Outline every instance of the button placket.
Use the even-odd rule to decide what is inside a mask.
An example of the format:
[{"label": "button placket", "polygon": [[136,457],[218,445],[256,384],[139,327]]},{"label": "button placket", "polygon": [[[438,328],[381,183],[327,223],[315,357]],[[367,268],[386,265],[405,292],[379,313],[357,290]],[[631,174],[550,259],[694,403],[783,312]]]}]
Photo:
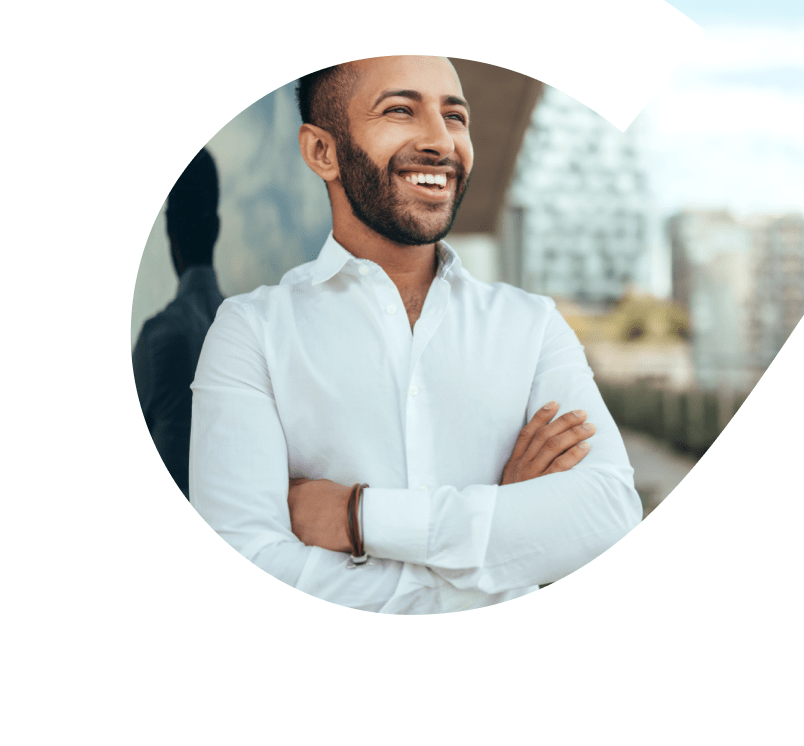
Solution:
[{"label": "button placket", "polygon": [[406,315],[400,311],[404,310],[395,284],[385,273],[381,267],[361,264],[358,269],[361,275],[371,274],[365,283],[366,290],[375,303],[376,320],[382,329],[386,345],[386,353],[391,362],[400,392],[404,391],[405,381],[410,365],[410,352],[412,341]]},{"label": "button placket", "polygon": [[435,451],[431,446],[432,433],[431,420],[433,413],[428,409],[427,372],[421,367],[423,354],[443,318],[449,294],[449,283],[443,280],[431,287],[421,317],[417,323],[412,345],[406,402],[406,434],[407,482],[409,487],[423,492],[432,488],[436,483],[437,467],[432,461],[432,455]]}]

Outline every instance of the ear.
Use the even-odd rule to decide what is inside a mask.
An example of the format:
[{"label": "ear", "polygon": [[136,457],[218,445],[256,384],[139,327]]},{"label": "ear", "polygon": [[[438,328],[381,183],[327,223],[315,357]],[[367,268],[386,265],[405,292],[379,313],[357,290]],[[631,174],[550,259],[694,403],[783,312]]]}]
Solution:
[{"label": "ear", "polygon": [[327,183],[339,177],[339,170],[335,142],[331,134],[325,130],[312,124],[302,124],[298,134],[301,154],[308,166]]}]

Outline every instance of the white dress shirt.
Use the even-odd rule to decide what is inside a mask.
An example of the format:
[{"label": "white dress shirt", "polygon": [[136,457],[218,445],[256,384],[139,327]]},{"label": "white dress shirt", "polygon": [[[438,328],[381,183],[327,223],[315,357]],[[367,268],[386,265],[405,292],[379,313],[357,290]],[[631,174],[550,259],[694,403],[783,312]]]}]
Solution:
[{"label": "white dress shirt", "polygon": [[[439,268],[413,332],[396,286],[377,263],[353,257],[330,236],[317,259],[287,272],[280,284],[224,301],[206,339],[194,380],[190,472],[191,502],[213,529],[240,553],[275,577],[317,597],[355,608],[390,613],[431,613],[476,608],[520,596],[571,573],[609,548],[641,520],[642,511],[621,437],[596,388],[579,342],[550,299],[501,284],[486,284],[472,278],[446,243],[439,246]],[[329,479],[345,486],[364,481],[363,530],[370,563],[353,568],[348,555],[302,544],[291,531],[287,502],[288,478]],[[519,432],[536,410],[551,400],[559,401],[560,413],[583,408],[597,428],[588,456],[570,471],[510,485],[497,486]]]}]

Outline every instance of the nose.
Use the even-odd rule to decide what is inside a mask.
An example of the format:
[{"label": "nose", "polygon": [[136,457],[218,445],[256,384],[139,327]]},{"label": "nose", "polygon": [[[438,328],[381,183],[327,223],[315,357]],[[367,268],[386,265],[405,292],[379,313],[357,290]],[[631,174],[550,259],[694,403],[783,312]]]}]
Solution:
[{"label": "nose", "polygon": [[417,135],[416,146],[417,151],[430,154],[442,159],[452,154],[455,149],[455,144],[452,136],[447,128],[444,119],[440,111],[428,112],[426,116],[422,117],[422,122],[420,130]]}]

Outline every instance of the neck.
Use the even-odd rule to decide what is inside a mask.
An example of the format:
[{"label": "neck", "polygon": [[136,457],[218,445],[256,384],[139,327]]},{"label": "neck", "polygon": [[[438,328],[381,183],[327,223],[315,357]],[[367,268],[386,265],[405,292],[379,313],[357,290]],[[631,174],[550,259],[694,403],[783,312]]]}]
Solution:
[{"label": "neck", "polygon": [[333,236],[338,243],[356,257],[370,260],[379,265],[396,285],[403,299],[413,294],[426,294],[436,274],[437,260],[434,243],[415,246],[399,244],[389,240],[373,231],[355,217],[350,208],[345,216],[343,211],[333,210]]}]

